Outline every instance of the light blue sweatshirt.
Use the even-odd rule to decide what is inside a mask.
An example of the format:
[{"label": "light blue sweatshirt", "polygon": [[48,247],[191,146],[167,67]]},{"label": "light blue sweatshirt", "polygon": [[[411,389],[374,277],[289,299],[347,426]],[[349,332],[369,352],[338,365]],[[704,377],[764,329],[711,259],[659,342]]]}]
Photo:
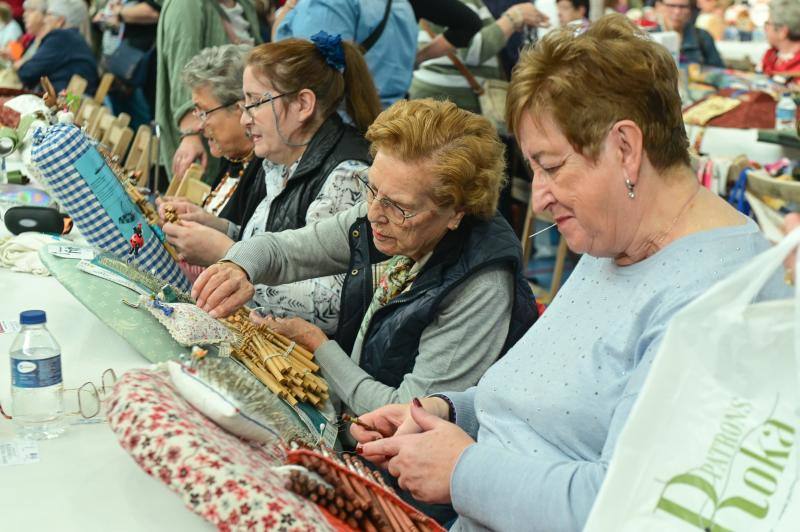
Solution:
[{"label": "light blue sweatshirt", "polygon": [[[452,502],[460,517],[453,530],[547,531],[576,531],[582,529],[602,482],[618,437],[643,384],[671,317],[714,284],[769,246],[750,219],[745,225],[701,232],[679,239],[648,259],[627,267],[619,267],[610,259],[584,256],[550,307],[519,342],[485,374],[477,386],[464,392],[445,394],[454,402],[457,424],[477,439],[477,443],[464,450],[451,477]],[[777,276],[761,297],[788,297],[787,288]]]}]

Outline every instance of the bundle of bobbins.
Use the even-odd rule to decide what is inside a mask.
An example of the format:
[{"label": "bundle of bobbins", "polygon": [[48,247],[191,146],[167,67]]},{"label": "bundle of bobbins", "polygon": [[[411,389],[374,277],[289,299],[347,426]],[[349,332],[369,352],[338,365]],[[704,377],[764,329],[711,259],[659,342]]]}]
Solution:
[{"label": "bundle of bobbins", "polygon": [[232,349],[231,355],[242,363],[264,384],[273,392],[293,406],[300,402],[306,402],[316,407],[322,406],[329,399],[328,384],[315,373],[319,371],[319,366],[313,362],[313,354],[301,346],[261,324],[257,325],[250,321],[248,310],[241,307],[237,312],[222,321],[239,334],[240,340]]},{"label": "bundle of bobbins", "polygon": [[352,529],[370,532],[389,532],[412,531],[427,532],[444,530],[434,520],[418,511],[400,499],[392,488],[385,483],[379,472],[369,470],[359,459],[348,454],[340,455],[324,447],[310,449],[292,441],[287,456],[289,463],[302,466],[305,470],[315,473],[317,477],[299,469],[289,472],[288,489],[313,502],[322,508],[337,521]]},{"label": "bundle of bobbins", "polygon": [[176,223],[180,220],[176,212],[174,205],[169,204],[164,207],[164,221],[167,223]]}]

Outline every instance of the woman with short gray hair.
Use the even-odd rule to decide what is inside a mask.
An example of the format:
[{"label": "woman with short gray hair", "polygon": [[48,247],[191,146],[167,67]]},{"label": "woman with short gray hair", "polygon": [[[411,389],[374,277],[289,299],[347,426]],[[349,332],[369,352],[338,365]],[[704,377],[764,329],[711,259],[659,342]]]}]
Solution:
[{"label": "woman with short gray hair", "polygon": [[203,265],[214,261],[213,257],[224,252],[239,237],[240,229],[246,225],[264,194],[258,177],[262,159],[255,156],[252,142],[241,123],[242,112],[237,104],[243,101],[242,80],[246,57],[252,47],[248,45],[229,45],[205,48],[190,60],[183,69],[182,80],[190,90],[194,107],[192,112],[200,123],[200,128],[195,134],[205,137],[212,156],[222,158],[223,162],[219,173],[212,183],[214,187],[201,206],[194,205],[183,198],[171,198],[159,204],[159,211],[164,219],[167,206],[172,207],[181,219],[181,224],[169,224],[165,229],[169,239],[190,263]]},{"label": "woman with short gray hair", "polygon": [[97,62],[86,37],[88,29],[88,11],[84,0],[48,0],[42,28],[37,36],[40,41],[39,47],[31,58],[18,67],[18,75],[23,84],[29,88],[37,87],[40,77],[47,75],[57,92],[65,89],[73,75],[81,75],[87,82],[86,94],[94,94],[98,81]]},{"label": "woman with short gray hair", "polygon": [[762,73],[771,76],[777,74],[800,73],[800,0],[772,0],[769,7],[770,16],[765,25],[765,29],[767,40],[771,47],[765,54],[762,63]]}]

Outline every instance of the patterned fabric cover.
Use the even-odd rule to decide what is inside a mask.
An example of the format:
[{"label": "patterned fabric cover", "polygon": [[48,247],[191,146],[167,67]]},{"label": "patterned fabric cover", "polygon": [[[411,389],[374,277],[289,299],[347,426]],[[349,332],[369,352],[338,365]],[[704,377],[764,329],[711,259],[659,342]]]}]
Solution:
[{"label": "patterned fabric cover", "polygon": [[289,532],[333,530],[315,505],[283,488],[283,478],[271,468],[285,464],[285,454],[278,440],[271,444],[257,444],[240,439],[226,432],[189,405],[175,391],[166,370],[131,370],[117,383],[110,399],[108,419],[121,444],[147,474],[160,480],[183,499],[188,508],[212,523],[220,530],[271,530]]},{"label": "patterned fabric cover", "polygon": [[[119,256],[126,256],[129,249],[129,237],[122,234],[101,204],[96,195],[75,167],[75,163],[89,150],[94,150],[86,136],[76,126],[69,124],[59,124],[44,130],[40,129],[35,132],[31,159],[38,169],[43,184],[47,186],[52,194],[70,215],[83,236],[93,245]],[[158,277],[187,292],[190,286],[177,264],[162,245],[153,237],[153,243],[146,242],[137,259],[138,264]],[[144,219],[137,207],[131,202],[125,209],[131,212],[138,212],[140,217]],[[119,182],[108,183],[104,181],[102,186],[123,188]]]},{"label": "patterned fabric cover", "polygon": [[236,335],[223,324],[195,305],[188,303],[161,303],[162,305],[174,309],[168,317],[158,306],[153,305],[147,297],[141,295],[140,300],[142,304],[168,331],[173,338],[183,346],[204,345],[231,344],[236,341]]}]

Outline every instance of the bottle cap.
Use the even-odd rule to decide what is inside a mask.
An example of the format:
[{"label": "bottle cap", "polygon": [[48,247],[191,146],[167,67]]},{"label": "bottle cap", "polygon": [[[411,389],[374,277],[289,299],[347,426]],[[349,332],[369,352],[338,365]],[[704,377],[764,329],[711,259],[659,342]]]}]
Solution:
[{"label": "bottle cap", "polygon": [[45,311],[41,310],[28,310],[20,313],[20,325],[33,325],[46,323],[46,315]]}]

